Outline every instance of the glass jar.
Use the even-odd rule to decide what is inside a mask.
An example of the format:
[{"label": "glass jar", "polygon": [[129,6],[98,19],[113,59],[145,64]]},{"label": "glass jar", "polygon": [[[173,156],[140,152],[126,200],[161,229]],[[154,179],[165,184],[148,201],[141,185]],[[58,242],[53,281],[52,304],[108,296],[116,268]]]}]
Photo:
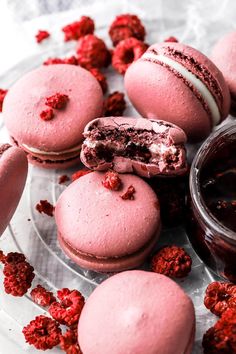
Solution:
[{"label": "glass jar", "polygon": [[[236,283],[236,234],[235,230],[236,222],[236,122],[224,125],[211,135],[201,147],[195,157],[193,161],[190,173],[190,194],[188,202],[188,209],[186,223],[186,229],[188,237],[193,247],[199,256],[209,268],[219,276]],[[230,205],[230,209],[226,208]]]}]

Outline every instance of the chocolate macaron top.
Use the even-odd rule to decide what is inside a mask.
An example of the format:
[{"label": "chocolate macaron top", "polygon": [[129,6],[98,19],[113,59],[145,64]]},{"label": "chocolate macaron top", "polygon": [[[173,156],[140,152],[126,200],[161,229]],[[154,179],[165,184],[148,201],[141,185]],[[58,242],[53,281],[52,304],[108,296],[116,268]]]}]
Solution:
[{"label": "chocolate macaron top", "polygon": [[185,173],[187,168],[185,148],[186,136],[183,130],[173,124],[158,120],[141,118],[117,117],[110,117],[108,118],[98,118],[93,120],[85,127],[84,134],[85,140],[82,146],[81,155],[81,160],[86,166],[95,170],[105,170],[112,168],[116,171],[122,173],[133,172],[145,177],[151,177],[157,175],[176,175]]}]

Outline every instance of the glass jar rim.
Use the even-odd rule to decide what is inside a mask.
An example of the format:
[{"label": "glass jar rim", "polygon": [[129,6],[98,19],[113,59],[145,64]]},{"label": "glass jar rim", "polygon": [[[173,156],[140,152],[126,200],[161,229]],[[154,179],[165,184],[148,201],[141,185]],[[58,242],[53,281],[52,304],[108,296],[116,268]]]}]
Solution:
[{"label": "glass jar rim", "polygon": [[189,182],[191,199],[197,210],[199,214],[207,225],[209,229],[223,237],[229,239],[236,241],[236,233],[225,226],[213,216],[201,197],[200,180],[200,174],[201,168],[203,164],[206,160],[210,151],[211,147],[217,142],[220,137],[236,135],[236,122],[231,122],[225,124],[210,135],[207,139],[201,146],[195,156],[191,165]]}]

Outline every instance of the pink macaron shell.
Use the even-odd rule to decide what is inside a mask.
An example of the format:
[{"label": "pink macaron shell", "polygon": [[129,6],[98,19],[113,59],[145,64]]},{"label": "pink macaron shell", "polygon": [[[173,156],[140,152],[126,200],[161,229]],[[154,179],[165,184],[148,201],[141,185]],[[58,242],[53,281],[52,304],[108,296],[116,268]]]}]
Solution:
[{"label": "pink macaron shell", "polygon": [[168,278],[162,275],[149,272],[135,270],[120,273],[109,278],[97,287],[87,300],[80,317],[78,327],[78,341],[83,354],[158,354],[187,354],[191,353],[194,339],[195,325],[195,317],[194,308],[191,300],[175,282]]},{"label": "pink macaron shell", "polygon": [[[82,141],[82,135],[84,127],[88,122],[101,114],[103,103],[103,97],[101,88],[96,79],[85,69],[73,65],[57,64],[59,65],[42,66],[28,73],[15,83],[9,91],[5,98],[3,108],[3,115],[6,126],[10,134],[22,148],[23,143],[29,146],[43,151],[52,152],[59,152],[75,146]],[[54,119],[45,121],[40,118],[40,113],[48,107],[45,104],[45,99],[57,93],[65,94],[69,96],[69,100],[66,106],[63,110],[54,110]]]},{"label": "pink macaron shell", "polygon": [[21,197],[24,188],[27,175],[28,167],[27,159],[25,153],[20,149],[16,147],[9,147],[0,157],[0,192],[1,196],[0,203],[0,236],[7,226],[11,219],[13,215]]},{"label": "pink macaron shell", "polygon": [[[59,235],[68,246],[72,249],[72,253],[79,253],[92,257],[104,259],[105,264],[107,259],[118,258],[132,255],[146,247],[160,230],[160,213],[158,200],[153,190],[149,187],[147,183],[137,176],[127,174],[121,176],[122,186],[119,191],[115,191],[109,190],[102,185],[105,173],[93,172],[82,177],[74,182],[62,193],[57,202],[55,210],[55,217]],[[124,200],[120,197],[127,189],[131,184],[135,189],[134,200]]]}]

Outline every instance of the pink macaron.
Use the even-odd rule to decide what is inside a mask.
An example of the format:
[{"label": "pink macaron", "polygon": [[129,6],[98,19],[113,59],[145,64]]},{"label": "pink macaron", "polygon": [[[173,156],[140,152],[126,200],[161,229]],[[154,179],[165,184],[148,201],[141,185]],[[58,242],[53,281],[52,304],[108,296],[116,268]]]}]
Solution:
[{"label": "pink macaron", "polygon": [[231,96],[231,114],[236,115],[236,31],[227,34],[218,41],[213,48],[211,58],[213,62],[217,65],[222,72],[227,83],[228,84]]},{"label": "pink macaron", "polygon": [[7,226],[11,219],[16,209],[22,194],[24,188],[27,175],[28,167],[27,159],[25,153],[20,149],[12,146],[8,144],[0,145],[0,196],[1,194],[0,203],[0,236]]},{"label": "pink macaron", "polygon": [[195,314],[193,305],[191,300],[177,284],[172,280],[163,275],[142,271],[135,270],[120,273],[109,278],[96,288],[87,300],[80,317],[78,327],[78,341],[83,354],[177,354],[191,354],[195,335]]},{"label": "pink macaron", "polygon": [[6,126],[13,141],[27,153],[30,162],[39,166],[49,168],[66,168],[78,162],[83,137],[82,135],[85,125],[91,120],[101,115],[103,104],[103,95],[100,86],[95,78],[85,69],[73,65],[57,64],[59,65],[42,66],[24,76],[12,86],[5,98],[3,106],[3,115]]},{"label": "pink macaron", "polygon": [[98,118],[92,121],[85,127],[84,134],[85,140],[83,143],[81,153],[81,161],[88,167],[95,170],[103,171],[111,168],[120,173],[135,173],[143,177],[164,176],[172,176],[181,175],[185,173],[187,169],[186,153],[184,144],[187,139],[183,130],[173,124],[158,120],[151,119],[120,117],[110,117],[108,118]]},{"label": "pink macaron", "polygon": [[143,55],[142,57],[131,65],[127,71],[125,77],[125,86],[129,97],[133,105],[143,117],[152,118],[156,118],[171,122],[182,128],[188,136],[189,141],[200,141],[209,135],[214,126],[218,124],[227,117],[229,111],[230,101],[230,97],[228,87],[220,71],[207,57],[197,50],[186,45],[178,43],[163,43],[152,45]]},{"label": "pink macaron", "polygon": [[[55,212],[55,216],[58,232],[58,239],[61,247],[68,256],[81,267],[101,272],[114,272],[134,268],[142,264],[155,245],[158,239],[160,231],[160,212],[159,203],[155,193],[147,183],[137,176],[128,174],[118,176],[120,179],[120,185],[118,189],[114,190],[109,189],[104,186],[106,174],[99,172],[92,172],[75,181],[63,192],[56,203]],[[132,196],[126,198],[128,189],[133,191]]]}]

